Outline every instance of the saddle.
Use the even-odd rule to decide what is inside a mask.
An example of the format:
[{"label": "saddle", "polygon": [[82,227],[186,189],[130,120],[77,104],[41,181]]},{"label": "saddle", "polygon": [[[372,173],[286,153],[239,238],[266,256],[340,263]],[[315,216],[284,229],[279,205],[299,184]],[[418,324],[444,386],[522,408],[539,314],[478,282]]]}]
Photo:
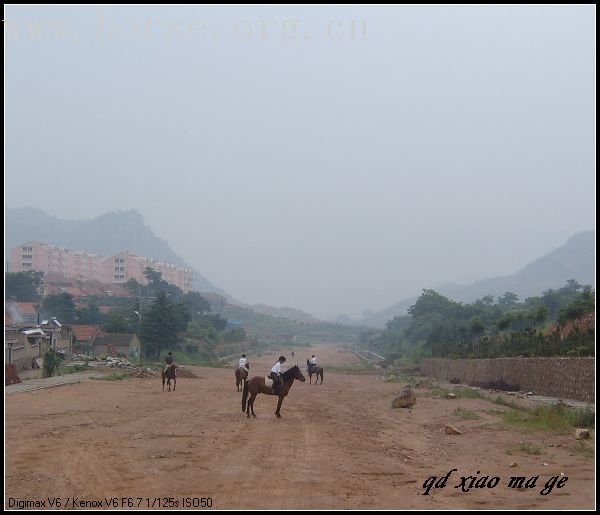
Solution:
[{"label": "saddle", "polygon": [[[267,376],[266,378],[265,376],[265,386],[270,389],[272,394],[276,394],[280,393],[276,391],[274,385],[274,380]],[[282,383],[279,387],[281,388],[282,387]]]}]

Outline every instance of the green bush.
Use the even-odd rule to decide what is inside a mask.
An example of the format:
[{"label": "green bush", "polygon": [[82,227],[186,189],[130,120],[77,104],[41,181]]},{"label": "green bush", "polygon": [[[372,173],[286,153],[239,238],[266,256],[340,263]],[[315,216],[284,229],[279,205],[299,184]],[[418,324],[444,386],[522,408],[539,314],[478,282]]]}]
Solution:
[{"label": "green bush", "polygon": [[51,377],[55,375],[60,375],[59,370],[61,363],[61,359],[59,354],[53,349],[50,347],[43,357],[43,378]]}]

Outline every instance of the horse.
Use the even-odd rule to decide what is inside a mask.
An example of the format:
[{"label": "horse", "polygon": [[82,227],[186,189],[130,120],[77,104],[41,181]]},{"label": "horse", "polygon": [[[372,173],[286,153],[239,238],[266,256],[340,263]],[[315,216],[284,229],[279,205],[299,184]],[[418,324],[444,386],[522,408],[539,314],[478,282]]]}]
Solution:
[{"label": "horse", "polygon": [[245,384],[247,380],[248,376],[248,369],[245,367],[237,367],[235,371],[236,385],[237,390],[239,393],[240,389],[240,384],[244,383]]},{"label": "horse", "polygon": [[166,374],[164,368],[162,371],[162,380],[163,392],[165,385],[165,380],[167,381],[168,391],[171,391],[171,380],[173,380],[173,391],[175,391],[176,383],[176,371],[179,366],[174,364],[168,364]]},{"label": "horse", "polygon": [[[242,400],[242,411],[246,412],[248,418],[250,418],[250,411],[255,418],[256,416],[253,408],[256,396],[260,393],[268,395],[277,395],[272,393],[271,388],[265,385],[265,378],[261,376],[255,376],[244,384]],[[280,388],[278,404],[275,414],[277,418],[281,418],[280,410],[283,400],[288,394],[291,387],[295,379],[305,383],[305,378],[297,364],[281,375],[283,384]],[[247,398],[250,393],[250,399]]]},{"label": "horse", "polygon": [[323,368],[319,366],[313,365],[312,366],[307,358],[307,363],[309,378],[309,384],[312,384],[312,375],[316,373],[316,379],[315,384],[316,386],[320,375],[321,381],[320,385],[321,384],[323,383]]}]

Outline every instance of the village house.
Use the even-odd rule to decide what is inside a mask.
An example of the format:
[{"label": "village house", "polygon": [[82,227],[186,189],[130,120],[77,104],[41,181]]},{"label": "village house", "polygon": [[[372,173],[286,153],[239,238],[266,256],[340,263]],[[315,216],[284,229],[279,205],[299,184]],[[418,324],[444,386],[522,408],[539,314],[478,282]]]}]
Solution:
[{"label": "village house", "polygon": [[31,369],[37,367],[36,359],[41,358],[48,348],[49,336],[41,328],[33,327],[29,324],[19,324],[5,328],[5,365],[15,365],[16,371]]},{"label": "village house", "polygon": [[39,367],[38,359],[51,347],[58,352],[65,358],[70,357],[72,353],[73,334],[70,326],[61,323],[55,318],[51,318],[38,323],[39,316],[36,309],[36,304],[23,302],[8,302],[5,309],[5,364],[10,365],[15,365],[16,370],[21,370]]},{"label": "village house", "polygon": [[119,355],[138,357],[140,356],[141,347],[141,343],[137,335],[132,333],[104,333],[93,341],[92,353],[96,356],[107,355]]},{"label": "village house", "polygon": [[73,339],[73,332],[70,325],[61,324],[55,317],[49,319],[43,320],[39,326],[49,337],[48,345],[64,357],[69,357],[72,355]]},{"label": "village house", "polygon": [[79,352],[90,353],[97,338],[103,335],[103,333],[99,325],[82,325],[76,324],[71,326],[74,338],[73,345]]},{"label": "village house", "polygon": [[22,323],[38,323],[38,316],[37,304],[33,302],[26,302],[8,301],[5,305],[5,326]]}]

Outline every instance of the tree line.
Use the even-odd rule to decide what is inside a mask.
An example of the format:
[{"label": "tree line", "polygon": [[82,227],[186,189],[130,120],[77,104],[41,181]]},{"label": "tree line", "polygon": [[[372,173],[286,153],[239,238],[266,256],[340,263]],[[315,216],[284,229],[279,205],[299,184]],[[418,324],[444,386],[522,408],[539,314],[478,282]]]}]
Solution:
[{"label": "tree line", "polygon": [[[203,342],[207,360],[215,357],[213,351],[218,343],[231,343],[245,341],[247,336],[242,327],[228,328],[228,320],[213,312],[209,302],[197,292],[192,291],[184,294],[182,290],[164,280],[161,273],[148,267],[143,271],[148,282],[144,285],[133,279],[128,280],[124,286],[132,294],[132,298],[102,297],[87,298],[87,304],[78,306],[72,294],[66,292],[49,295],[42,299],[38,292],[43,276],[42,272],[23,272],[7,274],[5,293],[7,300],[37,302],[36,308],[42,318],[55,317],[63,324],[99,325],[105,333],[135,333],[140,337],[144,354],[150,358],[158,358],[163,350],[180,348],[189,352],[199,351],[199,342]],[[101,304],[112,304],[110,312],[104,314],[100,309]]]},{"label": "tree line", "polygon": [[[537,297],[530,297],[521,302],[516,294],[508,292],[497,298],[490,295],[466,304],[449,299],[433,290],[424,290],[414,305],[409,308],[408,315],[396,317],[387,324],[383,332],[372,330],[363,332],[361,336],[362,343],[392,359],[402,357],[418,361],[421,357],[488,358],[510,356],[590,356],[595,354],[595,334],[593,326],[583,324],[581,319],[595,312],[595,293],[591,286],[585,286],[569,279],[563,288],[549,290]],[[570,324],[570,329],[567,335],[561,330]]]}]

